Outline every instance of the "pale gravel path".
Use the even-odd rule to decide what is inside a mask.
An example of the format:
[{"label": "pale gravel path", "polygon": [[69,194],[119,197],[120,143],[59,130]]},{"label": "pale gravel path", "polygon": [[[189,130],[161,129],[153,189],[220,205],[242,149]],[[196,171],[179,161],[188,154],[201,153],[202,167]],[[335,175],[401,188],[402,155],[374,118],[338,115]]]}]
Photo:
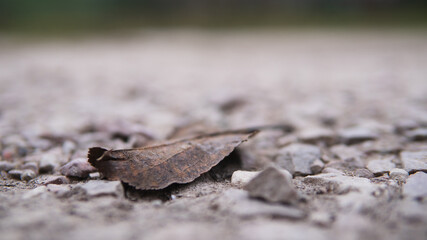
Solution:
[{"label": "pale gravel path", "polygon": [[[337,119],[337,128],[368,122],[382,129],[390,129],[397,120],[410,119],[427,125],[427,33],[408,31],[318,31],[311,31],[210,32],[194,31],[153,31],[113,38],[100,37],[87,40],[66,40],[31,43],[5,38],[0,43],[0,137],[16,133],[30,136],[46,133],[64,134],[73,133],[87,123],[121,119],[141,122],[159,138],[164,138],[178,123],[202,119],[219,128],[236,128],[273,123],[290,122],[300,130],[319,124],[324,117]],[[211,201],[230,186],[226,184],[210,184],[190,190],[190,195],[203,190],[204,197],[186,197],[158,206],[149,202],[132,203],[125,199],[100,198],[89,201],[56,199],[52,194],[33,200],[22,200],[21,196],[26,190],[7,191],[0,194],[0,233],[7,239],[141,239],[262,239],[423,239],[427,230],[415,222],[394,226],[400,219],[398,215],[383,216],[389,207],[397,209],[394,213],[425,210],[426,204],[414,206],[412,202],[395,202],[382,208],[379,200],[374,216],[342,213],[333,228],[318,227],[307,221],[276,220],[268,218],[242,219],[212,210]],[[222,113],[217,105],[237,97],[250,103],[230,114]],[[23,185],[17,188],[32,187]]]}]

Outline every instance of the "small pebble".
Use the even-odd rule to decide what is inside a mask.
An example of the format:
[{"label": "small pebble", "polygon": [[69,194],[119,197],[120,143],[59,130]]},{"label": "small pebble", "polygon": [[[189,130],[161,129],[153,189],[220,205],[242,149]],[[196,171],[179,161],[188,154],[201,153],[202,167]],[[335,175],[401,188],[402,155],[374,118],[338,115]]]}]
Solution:
[{"label": "small pebble", "polygon": [[356,169],[354,173],[354,176],[358,177],[369,178],[373,178],[374,176],[374,174],[372,172],[365,168],[358,168],[360,169]]},{"label": "small pebble", "polygon": [[418,128],[420,129],[416,129],[405,132],[405,136],[409,139],[413,141],[423,141],[427,140],[427,128]]},{"label": "small pebble", "polygon": [[402,144],[400,139],[394,136],[388,136],[381,139],[379,139],[375,141],[367,141],[363,143],[360,145],[360,149],[364,152],[368,154],[376,153],[383,154],[394,154],[399,152],[402,148]]},{"label": "small pebble", "polygon": [[335,135],[333,131],[329,129],[325,128],[313,128],[309,129],[306,129],[300,132],[299,137],[300,140],[307,143],[314,143],[321,142],[325,143],[329,145],[332,144],[335,140]]},{"label": "small pebble", "polygon": [[77,147],[75,142],[68,140],[67,140],[63,143],[62,148],[62,150],[64,154],[69,155],[70,155],[75,151]]},{"label": "small pebble", "polygon": [[407,130],[411,130],[416,128],[420,126],[419,125],[415,120],[407,119],[402,119],[395,123],[395,132],[400,133],[402,133],[406,131]]},{"label": "small pebble", "polygon": [[6,171],[6,172],[11,170],[14,169],[15,166],[16,165],[10,162],[4,161],[0,161],[0,171]]},{"label": "small pebble", "polygon": [[313,173],[310,167],[313,162],[321,157],[321,153],[320,149],[316,146],[306,144],[294,143],[281,149],[279,153],[275,159],[275,163],[280,167],[287,170],[294,175],[308,175]]},{"label": "small pebble", "polygon": [[89,197],[110,196],[120,197],[124,195],[124,189],[120,181],[115,181],[95,180],[91,180],[79,186],[79,188],[83,189],[84,193]]},{"label": "small pebble", "polygon": [[28,149],[25,147],[18,146],[16,151],[17,151],[18,156],[23,157],[25,157],[28,153]]},{"label": "small pebble", "polygon": [[36,177],[36,173],[33,170],[27,169],[28,170],[24,170],[21,175],[20,177],[22,181],[28,181],[35,178]]},{"label": "small pebble", "polygon": [[395,164],[393,163],[391,159],[379,159],[377,160],[372,160],[367,164],[367,168],[373,173],[376,175],[377,175],[388,172],[392,169],[395,168]]},{"label": "small pebble", "polygon": [[238,170],[232,173],[231,182],[234,186],[242,187],[245,185],[256,176],[261,172],[257,171],[246,171]]},{"label": "small pebble", "polygon": [[68,178],[67,178],[64,176],[50,176],[45,180],[44,184],[46,185],[51,184],[58,184],[56,185],[64,184],[68,184],[69,182]]},{"label": "small pebble", "polygon": [[56,167],[58,167],[59,163],[58,165],[56,157],[54,154],[46,154],[41,157],[39,164],[39,172],[42,173],[49,173],[53,172]]},{"label": "small pebble", "polygon": [[399,182],[403,182],[407,179],[409,175],[408,172],[403,169],[395,168],[394,168],[390,170],[389,174],[391,178]]},{"label": "small pebble", "polygon": [[323,173],[335,173],[340,175],[344,175],[344,172],[341,171],[337,169],[329,167],[327,167],[323,169],[322,172]]},{"label": "small pebble", "polygon": [[292,182],[287,174],[277,168],[273,167],[268,167],[251,180],[244,188],[248,192],[251,197],[261,198],[270,202],[295,203],[298,199],[298,193],[294,187]]},{"label": "small pebble", "polygon": [[369,128],[355,127],[351,127],[353,128],[348,128],[341,131],[339,135],[342,141],[346,144],[353,144],[358,143],[369,140],[373,140],[377,138],[378,134],[370,129]]},{"label": "small pebble", "polygon": [[91,179],[97,179],[101,177],[100,173],[98,172],[92,172],[94,173],[90,173],[89,176]]},{"label": "small pebble", "polygon": [[23,172],[22,170],[10,170],[8,173],[10,178],[17,179],[19,179],[20,181],[21,177],[21,176]]},{"label": "small pebble", "polygon": [[330,151],[337,157],[350,168],[360,168],[364,167],[363,161],[362,160],[364,157],[364,153],[355,148],[344,145],[336,145],[332,147],[331,146]]},{"label": "small pebble", "polygon": [[63,166],[62,166],[60,170],[61,174],[62,174],[68,177],[86,178],[88,177],[90,173],[98,171],[84,158],[78,158],[69,162]]},{"label": "small pebble", "polygon": [[38,167],[36,162],[28,162],[21,166],[22,169],[31,170],[35,172],[38,172]]},{"label": "small pebble", "polygon": [[319,159],[318,159],[314,161],[310,166],[311,171],[315,174],[320,173],[324,167],[324,163]]},{"label": "small pebble", "polygon": [[17,154],[16,149],[15,147],[11,146],[8,147],[2,150],[2,159],[7,160],[13,160],[16,154]]}]

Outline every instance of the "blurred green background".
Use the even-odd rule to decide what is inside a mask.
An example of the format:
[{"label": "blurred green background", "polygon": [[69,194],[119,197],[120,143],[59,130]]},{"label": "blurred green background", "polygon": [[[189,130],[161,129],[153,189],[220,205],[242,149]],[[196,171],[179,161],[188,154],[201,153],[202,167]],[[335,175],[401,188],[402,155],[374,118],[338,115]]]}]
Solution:
[{"label": "blurred green background", "polygon": [[178,27],[201,28],[246,28],[291,27],[374,27],[425,28],[427,24],[427,1],[417,0],[285,0],[160,0],[76,0],[70,1],[48,0],[0,0],[0,32],[39,34],[77,33],[144,28],[173,28]]}]

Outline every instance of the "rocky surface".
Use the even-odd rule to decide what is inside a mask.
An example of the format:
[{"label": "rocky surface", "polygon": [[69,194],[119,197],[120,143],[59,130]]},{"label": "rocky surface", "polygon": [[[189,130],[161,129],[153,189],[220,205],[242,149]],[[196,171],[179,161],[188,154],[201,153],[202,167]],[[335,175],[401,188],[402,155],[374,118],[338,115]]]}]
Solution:
[{"label": "rocky surface", "polygon": [[[425,240],[427,220],[426,187],[427,155],[426,129],[427,123],[427,69],[422,63],[427,62],[427,34],[409,31],[404,32],[272,31],[259,32],[147,31],[143,33],[111,39],[105,38],[29,42],[0,36],[0,233],[1,239],[224,239],[416,239]],[[191,137],[201,133],[266,125],[270,126],[242,145],[212,170],[188,184],[177,184],[160,191],[139,191],[118,181],[108,181],[87,163],[87,149],[96,146],[111,149],[139,147],[173,138]],[[278,166],[291,172],[278,171]]]}]

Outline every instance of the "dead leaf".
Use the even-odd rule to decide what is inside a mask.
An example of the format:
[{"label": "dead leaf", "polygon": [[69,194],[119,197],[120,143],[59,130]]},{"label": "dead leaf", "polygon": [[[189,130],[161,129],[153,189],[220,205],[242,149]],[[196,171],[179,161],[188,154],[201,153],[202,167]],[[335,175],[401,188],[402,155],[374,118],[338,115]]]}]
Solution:
[{"label": "dead leaf", "polygon": [[142,190],[149,190],[162,189],[174,183],[187,183],[192,181],[209,170],[232,152],[238,145],[247,140],[258,132],[256,129],[248,129],[244,130],[228,131],[204,135],[197,137],[178,141],[161,145],[138,148],[134,149],[116,150],[108,150],[97,147],[89,149],[88,157],[91,164],[95,167],[109,180],[120,180],[130,185]]}]

